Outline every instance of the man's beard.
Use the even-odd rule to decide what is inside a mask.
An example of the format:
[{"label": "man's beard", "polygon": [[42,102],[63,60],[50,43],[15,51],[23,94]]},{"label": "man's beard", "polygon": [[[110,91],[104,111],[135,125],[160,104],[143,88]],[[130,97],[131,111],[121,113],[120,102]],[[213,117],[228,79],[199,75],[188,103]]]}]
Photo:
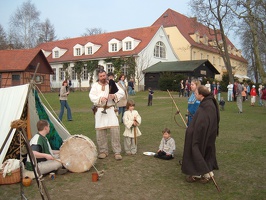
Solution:
[{"label": "man's beard", "polygon": [[98,81],[102,84],[106,84],[107,83],[107,79],[103,79]]}]

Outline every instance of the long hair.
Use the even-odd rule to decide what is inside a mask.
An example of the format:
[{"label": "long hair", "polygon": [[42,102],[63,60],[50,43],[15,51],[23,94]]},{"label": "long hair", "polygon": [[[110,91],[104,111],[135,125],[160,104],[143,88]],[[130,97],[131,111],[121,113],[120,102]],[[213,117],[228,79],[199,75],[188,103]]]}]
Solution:
[{"label": "long hair", "polygon": [[65,80],[62,82],[62,86],[64,86],[64,83],[68,83],[67,80]]},{"label": "long hair", "polygon": [[121,74],[118,79],[119,80],[121,80],[122,77],[126,75],[122,74]]},{"label": "long hair", "polygon": [[197,79],[192,79],[191,82],[193,82],[196,86],[197,87],[201,85],[201,81]]},{"label": "long hair", "polygon": [[135,102],[134,101],[130,99],[130,100],[127,101],[126,109],[128,110],[130,106],[135,106]]}]

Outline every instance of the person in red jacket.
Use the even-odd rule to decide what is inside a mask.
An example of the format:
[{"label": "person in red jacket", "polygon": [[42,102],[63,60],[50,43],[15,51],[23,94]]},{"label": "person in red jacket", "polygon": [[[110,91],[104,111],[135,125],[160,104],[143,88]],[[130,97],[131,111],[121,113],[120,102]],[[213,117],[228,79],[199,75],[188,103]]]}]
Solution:
[{"label": "person in red jacket", "polygon": [[251,106],[255,106],[254,105],[256,101],[256,97],[257,95],[255,85],[253,85],[251,91],[250,90],[251,102]]},{"label": "person in red jacket", "polygon": [[262,89],[262,94],[261,99],[263,103],[264,107],[266,107],[266,88],[264,85]]}]

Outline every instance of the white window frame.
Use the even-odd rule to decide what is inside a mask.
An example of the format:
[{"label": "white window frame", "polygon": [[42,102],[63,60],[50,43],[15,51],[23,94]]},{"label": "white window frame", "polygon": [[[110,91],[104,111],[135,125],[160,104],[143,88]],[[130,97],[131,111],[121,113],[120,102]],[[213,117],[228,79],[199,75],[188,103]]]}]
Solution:
[{"label": "white window frame", "polygon": [[113,64],[110,64],[110,63],[106,65],[106,69],[107,73],[112,72],[113,72]]},{"label": "white window frame", "polygon": [[83,80],[88,80],[88,71],[87,66],[84,66],[83,69]]},{"label": "white window frame", "polygon": [[196,51],[193,51],[193,60],[196,60]]},{"label": "white window frame", "polygon": [[117,43],[112,43],[111,46],[111,51],[113,52],[117,52],[118,47],[116,46],[118,46]]},{"label": "white window frame", "polygon": [[65,79],[65,73],[63,68],[59,68],[59,79],[60,81],[64,81]]},{"label": "white window frame", "polygon": [[71,67],[71,80],[76,80],[77,78],[76,79],[77,76],[75,70],[75,68],[73,67]]},{"label": "white window frame", "polygon": [[132,42],[130,41],[126,42],[125,43],[126,50],[131,50],[132,48]]},{"label": "white window frame", "polygon": [[54,51],[54,58],[59,58],[59,51]]},{"label": "white window frame", "polygon": [[76,56],[80,56],[81,54],[81,49],[80,48],[76,48],[75,50]]},{"label": "white window frame", "polygon": [[159,58],[166,58],[166,48],[164,43],[160,41],[158,42],[157,42],[154,48],[154,57]]},{"label": "white window frame", "polygon": [[52,81],[56,81],[56,68],[52,68],[54,73],[52,76]]},{"label": "white window frame", "polygon": [[93,54],[92,51],[92,46],[88,46],[87,49],[87,53],[88,55],[92,55]]}]

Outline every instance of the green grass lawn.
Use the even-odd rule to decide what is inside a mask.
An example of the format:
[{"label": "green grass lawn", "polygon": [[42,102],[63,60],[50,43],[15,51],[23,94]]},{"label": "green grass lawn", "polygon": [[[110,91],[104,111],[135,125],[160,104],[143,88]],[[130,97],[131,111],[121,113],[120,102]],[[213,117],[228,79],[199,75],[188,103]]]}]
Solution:
[{"label": "green grass lawn", "polygon": [[[172,199],[255,199],[257,200],[266,198],[265,172],[266,156],[265,140],[266,118],[266,107],[259,107],[257,101],[255,107],[250,107],[250,100],[243,103],[243,113],[238,115],[238,110],[235,102],[226,102],[224,111],[221,110],[220,133],[216,143],[218,164],[220,169],[215,172],[215,178],[222,191],[218,193],[214,185],[211,183],[204,185],[197,183],[185,183],[185,176],[181,171],[178,162],[182,155],[185,129],[177,126],[173,118],[176,112],[176,108],[167,92],[155,91],[153,102],[153,106],[147,106],[148,92],[139,92],[134,96],[129,97],[135,100],[136,105],[135,109],[139,112],[142,118],[142,123],[140,127],[142,134],[138,139],[138,155],[130,157],[124,156],[121,162],[115,161],[111,154],[106,159],[97,161],[96,166],[99,170],[105,169],[108,173],[95,186],[88,182],[87,172],[79,174],[74,173],[69,176],[63,176],[58,178],[56,183],[47,185],[53,199],[63,198],[68,199]],[[94,117],[91,111],[92,104],[88,96],[88,92],[74,92],[69,95],[68,102],[71,108],[74,121],[70,122],[66,121],[66,112],[63,119],[64,124],[72,135],[77,134],[82,134],[87,136],[95,142]],[[165,161],[146,156],[142,154],[145,151],[157,151],[162,135],[161,131],[166,127],[170,128],[172,135],[176,142],[176,158],[170,161]],[[60,106],[57,93],[48,93],[43,95],[58,115]],[[187,98],[179,98],[176,92],[172,92],[175,100],[183,116],[185,115],[187,107]],[[14,186],[0,186],[0,193],[8,195]],[[26,191],[32,199],[39,198],[37,191],[33,192],[33,188],[27,188]],[[84,183],[89,184],[90,189],[77,188],[73,187],[73,183]],[[78,198],[71,196],[75,190],[87,194],[87,198],[81,196]],[[121,124],[121,144],[123,144],[123,135],[124,128]],[[179,123],[182,124],[181,117],[175,116]],[[59,192],[69,190],[73,192],[65,193]],[[222,94],[226,100],[226,92]]]}]

